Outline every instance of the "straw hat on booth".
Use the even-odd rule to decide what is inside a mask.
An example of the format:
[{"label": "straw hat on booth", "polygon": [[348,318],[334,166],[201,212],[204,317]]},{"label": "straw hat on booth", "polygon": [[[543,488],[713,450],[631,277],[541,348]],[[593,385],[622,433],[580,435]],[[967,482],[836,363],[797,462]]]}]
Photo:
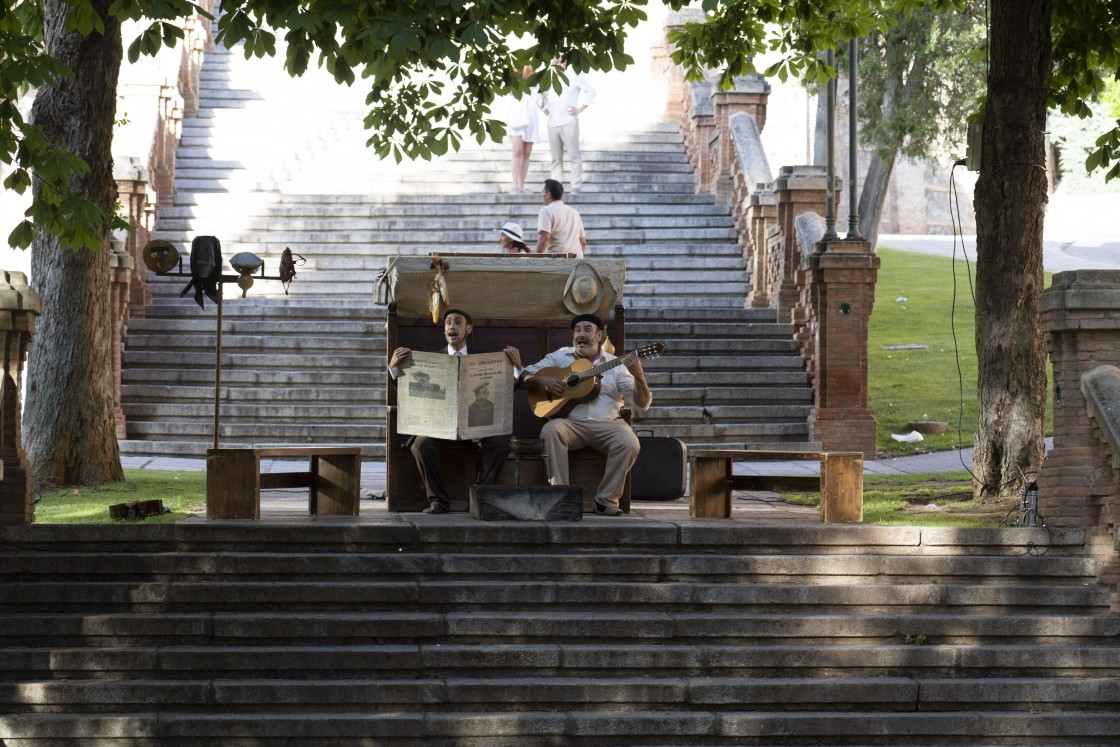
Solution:
[{"label": "straw hat on booth", "polygon": [[592,265],[586,262],[579,262],[572,271],[567,280],[564,291],[563,301],[566,308],[573,314],[594,313],[598,311],[603,302],[606,292],[605,285],[599,274]]}]

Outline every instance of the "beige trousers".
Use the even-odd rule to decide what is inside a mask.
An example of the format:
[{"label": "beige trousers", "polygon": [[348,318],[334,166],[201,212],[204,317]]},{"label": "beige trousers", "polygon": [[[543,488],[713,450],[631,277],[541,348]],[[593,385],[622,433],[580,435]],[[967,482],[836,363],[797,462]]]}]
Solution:
[{"label": "beige trousers", "polygon": [[589,447],[607,455],[603,478],[595,495],[596,503],[606,507],[618,507],[620,497],[624,489],[626,476],[637,458],[640,448],[638,439],[629,425],[622,419],[605,421],[571,420],[557,418],[547,422],[541,432],[548,460],[551,485],[570,485],[568,451]]}]

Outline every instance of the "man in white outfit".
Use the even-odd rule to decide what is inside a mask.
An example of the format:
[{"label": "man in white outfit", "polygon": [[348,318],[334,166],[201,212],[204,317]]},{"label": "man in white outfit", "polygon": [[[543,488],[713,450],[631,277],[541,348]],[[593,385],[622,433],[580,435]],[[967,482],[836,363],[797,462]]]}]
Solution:
[{"label": "man in white outfit", "polygon": [[[551,156],[551,178],[563,182],[563,162],[566,156],[570,162],[569,192],[578,193],[582,185],[582,159],[579,142],[580,137],[578,116],[595,100],[596,91],[582,74],[569,72],[567,76],[568,80],[559,94],[549,90],[545,95],[542,107],[548,119],[548,131]],[[555,60],[552,65],[565,72],[567,65],[561,60]]]}]

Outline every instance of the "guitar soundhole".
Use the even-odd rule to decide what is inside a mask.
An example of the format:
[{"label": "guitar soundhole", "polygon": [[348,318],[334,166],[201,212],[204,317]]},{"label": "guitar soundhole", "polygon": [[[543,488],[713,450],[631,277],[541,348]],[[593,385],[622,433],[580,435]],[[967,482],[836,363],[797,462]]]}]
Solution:
[{"label": "guitar soundhole", "polygon": [[578,375],[574,374],[569,376],[565,380],[565,387],[575,387],[580,383]]}]

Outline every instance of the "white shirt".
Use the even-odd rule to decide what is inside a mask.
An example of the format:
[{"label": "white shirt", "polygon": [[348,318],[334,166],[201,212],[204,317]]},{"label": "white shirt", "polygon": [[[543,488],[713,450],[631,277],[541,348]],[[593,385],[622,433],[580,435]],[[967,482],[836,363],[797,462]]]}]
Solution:
[{"label": "white shirt", "polygon": [[560,127],[578,119],[569,110],[573,108],[579,108],[581,91],[584,95],[586,105],[592,104],[596,97],[596,91],[581,73],[575,73],[567,71],[568,82],[558,94],[551,90],[547,92],[546,105],[548,112],[548,127]]},{"label": "white shirt", "polygon": [[541,208],[538,214],[537,229],[539,233],[549,233],[550,237],[547,251],[558,253],[572,253],[582,259],[584,255],[583,246],[580,239],[585,237],[584,225],[578,212],[560,200],[554,200]]},{"label": "white shirt", "polygon": [[[635,383],[633,376],[624,364],[618,364],[601,375],[599,396],[589,403],[575,405],[568,417],[569,420],[588,420],[601,421],[617,419],[624,404],[634,410],[643,412],[649,409],[652,399],[643,407],[637,406],[634,396]],[[544,368],[552,367],[565,369],[569,367],[579,358],[574,347],[565,347],[551,353],[539,362],[523,369],[529,374],[533,374]],[[618,359],[613,355],[600,350],[600,356],[592,363],[596,365]]]}]

